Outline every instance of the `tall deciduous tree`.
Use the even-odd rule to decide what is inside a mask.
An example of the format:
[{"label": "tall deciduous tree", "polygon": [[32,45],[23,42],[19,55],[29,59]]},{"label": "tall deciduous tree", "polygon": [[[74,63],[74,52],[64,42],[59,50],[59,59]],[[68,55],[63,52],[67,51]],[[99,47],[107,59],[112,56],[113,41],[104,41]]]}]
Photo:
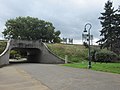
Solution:
[{"label": "tall deciduous tree", "polygon": [[114,20],[116,9],[115,11],[112,5],[112,2],[108,0],[107,3],[105,3],[104,11],[105,10],[103,13],[100,14],[103,16],[99,17],[101,25],[102,25],[102,30],[100,32],[102,33],[99,35],[104,37],[97,42],[102,42],[102,47],[106,47],[111,49],[112,51],[112,47],[114,46],[112,46],[116,36],[115,33],[115,31],[113,27]]},{"label": "tall deciduous tree", "polygon": [[[49,41],[55,41],[56,39],[59,40],[60,31],[55,31],[55,28],[52,23],[44,21],[45,20],[40,20],[37,18],[29,17],[29,16],[27,17],[16,17],[18,18],[8,20],[5,25],[6,27],[2,33],[3,33],[5,38],[8,39],[15,39],[30,40],[40,40],[40,39],[44,40],[48,42]],[[58,40],[57,42],[59,42]],[[59,34],[56,34],[57,33]]]}]

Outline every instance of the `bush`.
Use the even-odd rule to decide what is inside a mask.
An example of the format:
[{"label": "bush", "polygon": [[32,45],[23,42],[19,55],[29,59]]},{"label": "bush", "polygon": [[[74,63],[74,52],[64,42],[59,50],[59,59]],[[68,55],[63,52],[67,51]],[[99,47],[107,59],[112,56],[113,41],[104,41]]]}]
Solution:
[{"label": "bush", "polygon": [[117,54],[116,54],[113,52],[108,50],[102,49],[104,50],[100,50],[95,53],[95,62],[107,62],[105,63],[110,62],[116,62],[118,58]]},{"label": "bush", "polygon": [[94,61],[95,61],[96,57],[95,54],[96,56],[96,52],[97,52],[101,49],[95,48],[93,48],[90,53],[91,57],[91,60]]},{"label": "bush", "polygon": [[15,50],[11,50],[10,53],[10,58],[13,59],[17,59],[21,57],[21,56],[19,52]]}]

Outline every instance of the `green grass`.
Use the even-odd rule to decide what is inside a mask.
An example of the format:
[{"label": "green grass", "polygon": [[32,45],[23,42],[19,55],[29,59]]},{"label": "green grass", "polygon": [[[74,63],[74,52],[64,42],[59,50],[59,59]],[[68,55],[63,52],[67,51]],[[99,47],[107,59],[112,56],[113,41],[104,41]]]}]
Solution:
[{"label": "green grass", "polygon": [[[120,74],[120,63],[95,63],[97,64],[93,63],[92,64],[92,68],[91,69],[93,70],[107,72]],[[77,68],[87,69],[88,67],[88,63],[84,62],[86,63],[81,63],[69,64],[65,64],[62,66],[67,66]]]},{"label": "green grass", "polygon": [[80,62],[84,60],[87,60],[88,53],[88,49],[86,48],[82,45],[75,45],[61,44],[47,44],[48,48],[54,53],[60,57],[65,58],[65,55],[69,56],[68,57],[68,61],[71,62]]},{"label": "green grass", "polygon": [[[72,62],[70,63],[72,64],[64,64],[64,66],[67,66],[77,68],[88,69],[88,63],[87,61],[88,57],[87,59],[88,55],[88,49],[86,48],[82,45],[76,45],[60,44],[47,44],[48,48],[54,53],[59,56],[63,58],[65,58],[65,55],[68,55],[68,61]],[[101,71],[105,72],[116,73],[120,74],[120,63],[106,63],[108,64],[104,63],[96,63],[96,65],[93,61],[92,66],[91,70],[92,68],[92,70]],[[100,47],[95,47],[95,46],[92,48],[98,48]]]},{"label": "green grass", "polygon": [[6,47],[7,43],[8,42],[2,41],[0,41],[0,54],[3,52]]}]

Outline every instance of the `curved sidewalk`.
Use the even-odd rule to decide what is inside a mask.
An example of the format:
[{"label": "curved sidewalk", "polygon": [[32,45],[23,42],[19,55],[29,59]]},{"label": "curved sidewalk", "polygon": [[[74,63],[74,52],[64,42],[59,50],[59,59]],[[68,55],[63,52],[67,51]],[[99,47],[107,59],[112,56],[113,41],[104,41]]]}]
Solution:
[{"label": "curved sidewalk", "polygon": [[34,79],[28,74],[24,71],[18,68],[12,67],[7,66],[7,67],[0,68],[0,90],[50,90],[47,86],[43,85],[40,81]]}]

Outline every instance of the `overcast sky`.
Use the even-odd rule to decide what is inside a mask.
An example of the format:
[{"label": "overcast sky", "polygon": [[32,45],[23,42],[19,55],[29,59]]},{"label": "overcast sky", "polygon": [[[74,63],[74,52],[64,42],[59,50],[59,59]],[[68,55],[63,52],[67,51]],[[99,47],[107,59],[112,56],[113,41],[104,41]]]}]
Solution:
[{"label": "overcast sky", "polygon": [[[78,43],[79,40],[81,40],[81,35],[84,29],[84,25],[89,22],[90,23],[92,24],[91,32],[93,35],[95,39],[100,38],[99,34],[100,34],[99,32],[101,28],[98,18],[100,16],[100,12],[103,12],[104,6],[107,1],[108,0],[0,0],[0,38],[3,38],[3,36],[1,33],[4,29],[5,22],[9,19],[14,18],[20,16],[27,16],[36,17],[43,20],[47,21],[52,22],[56,29],[61,31],[61,37],[72,38]],[[113,2],[113,6],[117,9],[119,4],[120,6],[120,0],[112,0]]]}]

